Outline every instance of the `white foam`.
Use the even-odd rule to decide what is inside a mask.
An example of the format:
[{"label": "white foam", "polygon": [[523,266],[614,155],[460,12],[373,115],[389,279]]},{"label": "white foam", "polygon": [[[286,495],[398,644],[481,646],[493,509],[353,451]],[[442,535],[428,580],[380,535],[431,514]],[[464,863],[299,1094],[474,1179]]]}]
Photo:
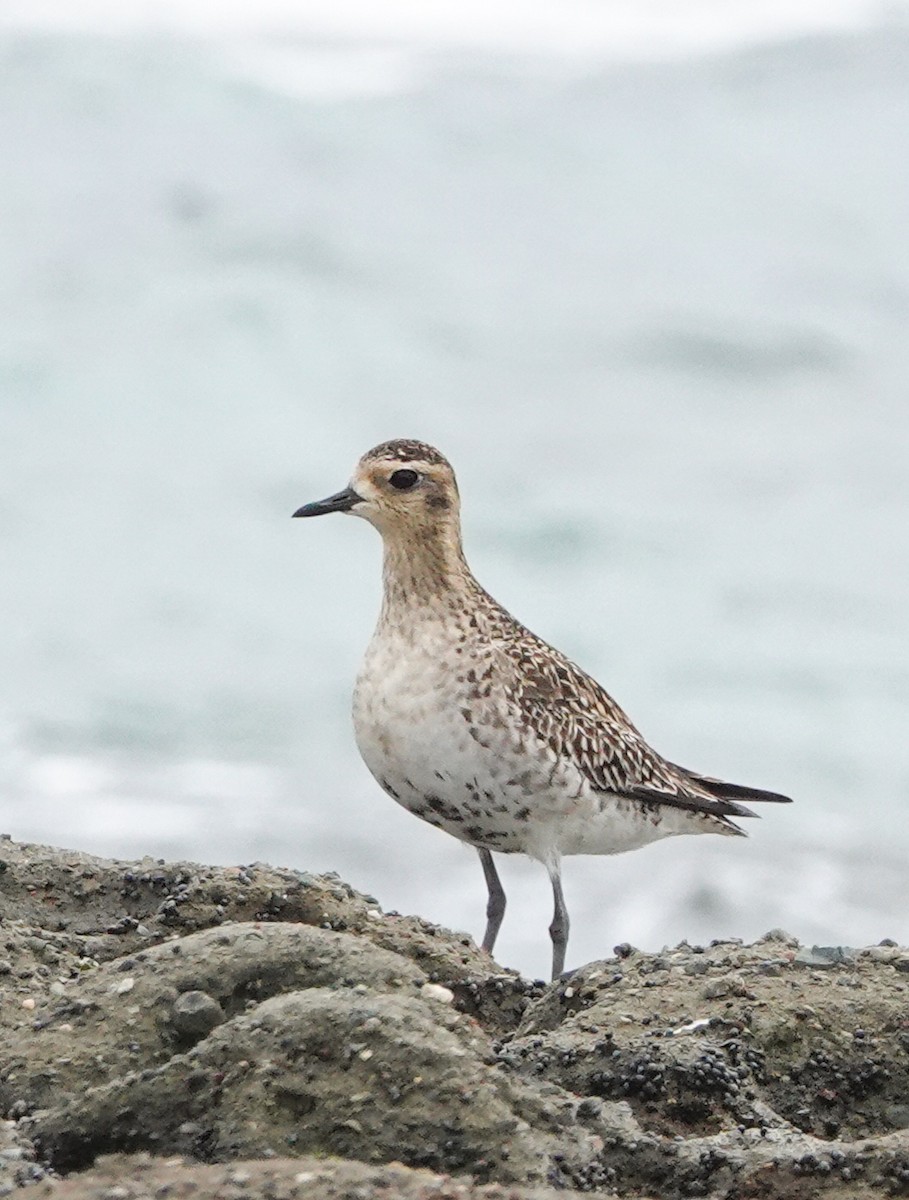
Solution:
[{"label": "white foam", "polygon": [[485,0],[387,0],[349,0],[345,4],[324,0],[262,0],[255,5],[236,0],[83,0],[77,6],[70,0],[6,0],[0,3],[0,26],[132,35],[147,32],[213,37],[262,35],[386,42],[437,48],[468,47],[509,52],[638,58],[680,54],[814,32],[861,28],[886,16],[891,19],[907,12],[906,0],[897,0],[886,7],[863,0],[683,0],[668,4],[663,0],[527,0],[490,4]]},{"label": "white foam", "polygon": [[421,55],[401,47],[370,46],[304,45],[257,40],[234,40],[220,46],[219,64],[227,73],[284,94],[317,101],[335,101],[354,96],[376,96],[396,94],[409,91],[418,84],[424,73]]}]

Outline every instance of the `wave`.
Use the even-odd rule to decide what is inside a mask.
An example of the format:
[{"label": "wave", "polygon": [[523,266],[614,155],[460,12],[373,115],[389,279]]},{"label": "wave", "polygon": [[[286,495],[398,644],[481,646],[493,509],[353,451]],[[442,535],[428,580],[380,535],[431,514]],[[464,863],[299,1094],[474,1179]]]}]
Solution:
[{"label": "wave", "polygon": [[662,0],[569,0],[541,0],[530,7],[518,0],[491,5],[485,0],[445,0],[427,6],[409,0],[359,0],[339,6],[334,0],[264,0],[252,6],[244,0],[156,0],[83,0],[76,6],[69,0],[6,0],[0,6],[0,27],[121,35],[161,33],[213,38],[254,36],[367,43],[441,49],[464,48],[500,52],[607,59],[664,58],[818,33],[859,31],[904,18],[909,12],[908,0],[893,0],[885,8],[860,0],[737,0],[680,0],[669,6]]}]

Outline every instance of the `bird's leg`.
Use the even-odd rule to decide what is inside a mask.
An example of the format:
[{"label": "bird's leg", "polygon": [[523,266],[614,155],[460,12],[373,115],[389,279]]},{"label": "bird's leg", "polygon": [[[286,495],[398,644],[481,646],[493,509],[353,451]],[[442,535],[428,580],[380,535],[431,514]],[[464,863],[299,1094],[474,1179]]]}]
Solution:
[{"label": "bird's leg", "polygon": [[547,864],[554,894],[554,916],[549,928],[553,951],[552,964],[552,980],[558,979],[563,972],[570,924],[561,884],[561,860],[557,858],[552,862]]},{"label": "bird's leg", "polygon": [[478,847],[478,851],[488,889],[488,899],[486,911],[487,925],[482,944],[483,950],[491,954],[504,916],[506,905],[506,896],[500,880],[490,850]]}]

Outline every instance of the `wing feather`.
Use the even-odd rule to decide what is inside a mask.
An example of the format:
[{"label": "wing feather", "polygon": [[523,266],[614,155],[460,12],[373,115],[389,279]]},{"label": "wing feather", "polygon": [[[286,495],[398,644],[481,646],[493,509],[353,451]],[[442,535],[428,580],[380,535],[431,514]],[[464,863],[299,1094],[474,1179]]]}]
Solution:
[{"label": "wing feather", "polygon": [[635,800],[642,804],[675,808],[715,817],[729,830],[740,832],[729,817],[750,818],[758,815],[740,801],[790,802],[788,797],[700,775],[666,760],[651,748],[621,708],[598,683],[569,660],[525,630],[525,636],[511,647],[511,654],[517,657],[513,698],[525,719],[556,754],[568,757],[596,790]]}]

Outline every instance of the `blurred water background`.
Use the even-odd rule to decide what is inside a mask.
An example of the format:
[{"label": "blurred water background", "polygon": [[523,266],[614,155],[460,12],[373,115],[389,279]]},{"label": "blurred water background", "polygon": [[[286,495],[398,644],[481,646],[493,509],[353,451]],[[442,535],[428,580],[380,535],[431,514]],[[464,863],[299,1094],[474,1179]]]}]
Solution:
[{"label": "blurred water background", "polygon": [[[679,838],[621,858],[567,860],[573,964],[606,953],[621,939],[648,947],[785,926],[804,939],[853,944],[908,936],[909,410],[909,26],[905,4],[711,2],[292,5],[6,1],[0,11],[0,827],[15,837],[104,852],[332,869],[385,905],[480,934],[485,894],[475,854],[400,810],[376,787],[355,753],[348,694],[379,603],[379,537],[359,521],[291,522],[296,506],[344,486],[357,455],[388,436],[416,436],[440,445],[460,472],[468,558],[492,594],[602,680],[661,752],[696,769],[788,792],[797,802],[750,825],[751,840]],[[502,961],[538,976],[547,970],[550,893],[543,868],[516,858],[501,861],[510,904],[499,946]]]}]

